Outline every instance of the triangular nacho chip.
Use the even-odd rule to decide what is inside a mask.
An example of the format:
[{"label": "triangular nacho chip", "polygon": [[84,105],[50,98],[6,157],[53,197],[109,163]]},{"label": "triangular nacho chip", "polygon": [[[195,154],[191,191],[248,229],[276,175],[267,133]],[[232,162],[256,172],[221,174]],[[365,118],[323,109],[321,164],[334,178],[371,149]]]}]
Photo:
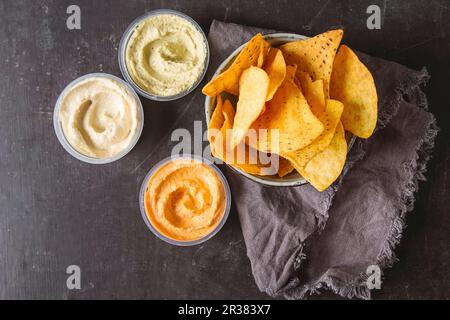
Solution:
[{"label": "triangular nacho chip", "polygon": [[314,80],[322,79],[324,82],[324,88],[326,97],[329,98],[329,84],[335,55],[343,35],[343,30],[339,29],[329,31],[308,39],[286,43],[280,47],[280,48],[284,55],[287,64],[295,64],[298,66],[298,70],[304,71],[311,75]]},{"label": "triangular nacho chip", "polygon": [[[323,124],[314,115],[311,111],[309,106],[301,91],[292,81],[285,79],[275,94],[272,100],[267,102],[265,111],[255,122],[252,126],[252,129],[256,130],[258,137],[256,146],[251,145],[260,151],[280,154],[282,157],[284,153],[291,152],[302,148],[309,144],[321,134],[324,128]],[[266,130],[265,134],[261,133]]]},{"label": "triangular nacho chip", "polygon": [[342,122],[345,129],[362,138],[367,138],[371,136],[376,126],[377,120],[377,107],[378,101],[376,88],[373,77],[370,72],[358,58],[354,52],[346,46],[342,45],[337,55],[334,63],[334,67],[331,79],[330,90],[331,97],[340,101],[344,104],[344,111],[342,117]]},{"label": "triangular nacho chip", "polygon": [[218,95],[222,92],[225,91],[234,95],[239,95],[239,80],[243,71],[252,66],[256,66],[261,53],[261,46],[265,46],[265,41],[260,33],[259,33],[253,37],[242,50],[228,69],[214,78],[207,84],[203,87],[202,92],[206,95],[213,97]]},{"label": "triangular nacho chip", "polygon": [[266,60],[269,52],[270,46],[270,45],[266,40],[262,39],[261,42],[260,49],[260,53],[257,62],[257,67],[262,68],[265,63]]},{"label": "triangular nacho chip", "polygon": [[281,177],[283,177],[287,175],[293,171],[294,169],[294,168],[290,162],[286,159],[282,157],[279,157],[279,164],[278,175]]},{"label": "triangular nacho chip", "polygon": [[347,143],[345,137],[345,132],[341,123],[339,123],[336,129],[336,131],[329,145],[321,152],[316,155],[302,168],[298,168],[294,166],[305,179],[319,191],[323,191],[326,189],[338,178],[342,171],[346,160],[347,152]]},{"label": "triangular nacho chip", "polygon": [[214,141],[215,137],[217,133],[217,131],[221,129],[225,120],[222,112],[222,108],[223,102],[222,103],[222,98],[219,94],[216,101],[216,106],[211,117],[208,129],[208,139],[210,142],[212,148]]},{"label": "triangular nacho chip", "polygon": [[295,77],[297,69],[297,65],[287,65],[286,70],[286,79],[291,81],[293,82],[295,81]]},{"label": "triangular nacho chip", "polygon": [[231,143],[232,148],[236,147],[243,139],[247,131],[258,117],[264,111],[265,103],[269,86],[269,77],[265,71],[257,67],[251,66],[242,73],[239,85],[240,89],[239,94],[239,99],[237,104],[237,108],[233,126],[233,135]]},{"label": "triangular nacho chip", "polygon": [[266,100],[271,100],[276,91],[283,81],[286,75],[286,64],[282,53],[279,49],[275,48],[270,48],[270,49],[265,62],[263,68],[266,72],[270,80],[269,83],[269,87]]},{"label": "triangular nacho chip", "polygon": [[324,90],[323,80],[321,79],[314,81],[311,78],[307,73],[302,71],[297,71],[296,75],[306,99],[308,102],[314,115],[318,116],[324,112],[326,107],[326,101]]},{"label": "triangular nacho chip", "polygon": [[334,100],[327,100],[326,107],[326,111],[321,113],[318,118],[323,123],[325,128],[321,135],[310,144],[303,148],[295,151],[284,154],[285,157],[295,165],[295,167],[302,168],[317,154],[324,150],[330,143],[333,138],[341,117],[343,109],[343,106],[341,102]]},{"label": "triangular nacho chip", "polygon": [[[252,148],[242,141],[237,148],[231,149],[228,142],[231,138],[233,123],[235,116],[235,111],[229,100],[225,100],[223,104],[217,106],[221,109],[216,109],[214,113],[218,110],[222,113],[222,117],[223,121],[219,129],[210,127],[213,123],[217,124],[219,122],[210,120],[210,126],[208,130],[208,135],[211,146],[212,155],[228,164],[238,168],[248,173],[258,175],[273,175],[278,173],[285,175],[292,171],[293,169],[288,161],[276,155],[268,155],[264,154],[265,158],[265,162],[260,161],[263,154]],[[215,135],[209,134],[209,131],[214,131]],[[219,119],[219,116],[215,115],[215,119]],[[244,152],[240,156],[238,152]]]}]

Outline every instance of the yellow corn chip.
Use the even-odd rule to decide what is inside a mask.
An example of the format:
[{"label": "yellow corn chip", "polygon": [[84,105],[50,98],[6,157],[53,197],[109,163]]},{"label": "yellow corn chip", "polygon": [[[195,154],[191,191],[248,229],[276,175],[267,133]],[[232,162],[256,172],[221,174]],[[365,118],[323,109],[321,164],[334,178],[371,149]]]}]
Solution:
[{"label": "yellow corn chip", "polygon": [[[272,100],[266,103],[266,108],[264,112],[255,122],[252,127],[256,132],[258,137],[256,145],[251,145],[260,151],[281,154],[282,156],[286,153],[300,149],[309,144],[321,134],[324,128],[323,124],[315,117],[300,90],[291,80],[285,79],[275,94]],[[265,135],[261,130],[267,130]]]},{"label": "yellow corn chip", "polygon": [[261,41],[260,50],[259,56],[257,62],[257,67],[262,68],[265,63],[265,61],[269,52],[270,46],[270,45],[266,40],[262,39]]},{"label": "yellow corn chip", "polygon": [[225,120],[222,111],[222,97],[219,95],[217,98],[216,106],[212,115],[210,121],[208,129],[208,139],[210,142],[211,147],[213,146],[215,137],[217,135],[217,131],[221,129]]},{"label": "yellow corn chip", "polygon": [[229,68],[206,84],[202,91],[205,95],[212,96],[216,96],[225,91],[234,95],[239,95],[239,80],[243,71],[249,67],[257,65],[261,52],[261,46],[264,46],[265,41],[260,33],[257,33],[247,44],[239,54]]},{"label": "yellow corn chip", "polygon": [[341,101],[344,105],[344,110],[342,116],[342,122],[345,129],[362,138],[367,138],[371,136],[376,126],[377,120],[377,107],[378,101],[375,83],[370,72],[358,58],[354,52],[346,46],[342,45],[335,59],[333,72],[331,78],[330,91],[332,98]]},{"label": "yellow corn chip", "polygon": [[270,48],[263,68],[266,72],[270,79],[268,92],[266,100],[268,101],[271,100],[276,91],[281,84],[285,77],[286,73],[286,66],[282,52],[276,48]]},{"label": "yellow corn chip", "polygon": [[259,68],[251,66],[242,73],[239,86],[240,88],[239,99],[237,105],[237,109],[233,127],[233,135],[231,143],[232,148],[236,147],[243,139],[247,131],[258,117],[264,110],[265,103],[269,86],[269,78],[266,72]]},{"label": "yellow corn chip", "polygon": [[[209,139],[211,146],[211,150],[213,155],[228,164],[238,168],[248,173],[258,175],[272,175],[277,173],[277,169],[282,174],[287,174],[290,169],[289,166],[288,161],[280,158],[278,167],[271,168],[271,163],[265,164],[261,164],[258,151],[251,148],[243,142],[236,148],[231,149],[228,142],[231,136],[234,118],[235,118],[235,111],[229,100],[225,100],[223,104],[218,105],[222,114],[220,118],[224,121],[220,125],[219,132],[210,126],[213,124],[217,124],[219,120],[211,121],[208,133],[208,137],[214,137]],[[209,131],[214,131],[216,134],[210,136]],[[239,156],[238,152],[243,152],[243,155]],[[218,110],[217,107],[212,116]],[[219,116],[215,116],[215,119],[219,119]]]},{"label": "yellow corn chip", "polygon": [[308,39],[287,43],[281,46],[280,48],[284,55],[287,64],[296,64],[299,70],[304,71],[311,75],[314,80],[322,79],[324,82],[325,97],[329,98],[329,85],[335,54],[343,35],[343,30],[339,29],[329,31]]},{"label": "yellow corn chip", "polygon": [[333,138],[344,108],[341,102],[334,100],[327,100],[326,111],[321,113],[318,118],[323,123],[325,128],[321,135],[310,144],[303,148],[295,151],[284,154],[284,156],[298,168],[302,168],[317,154],[324,150],[330,143]]},{"label": "yellow corn chip", "polygon": [[347,152],[347,144],[345,138],[345,133],[342,124],[339,122],[334,136],[329,145],[321,152],[316,155],[302,168],[296,168],[303,177],[313,186],[319,191],[323,191],[326,189],[338,178],[342,171],[346,160]]},{"label": "yellow corn chip", "polygon": [[324,88],[322,79],[317,80],[313,82],[311,78],[307,73],[299,70],[296,74],[296,78],[298,79],[301,86],[303,92],[309,104],[314,115],[318,116],[324,112],[326,107],[325,102],[326,104],[325,97]]},{"label": "yellow corn chip", "polygon": [[279,157],[279,164],[278,175],[281,177],[283,177],[287,175],[293,171],[294,169],[294,168],[290,162],[286,159],[282,157]]},{"label": "yellow corn chip", "polygon": [[297,65],[287,65],[286,70],[286,79],[287,79],[294,82],[295,80],[295,76],[297,68]]}]

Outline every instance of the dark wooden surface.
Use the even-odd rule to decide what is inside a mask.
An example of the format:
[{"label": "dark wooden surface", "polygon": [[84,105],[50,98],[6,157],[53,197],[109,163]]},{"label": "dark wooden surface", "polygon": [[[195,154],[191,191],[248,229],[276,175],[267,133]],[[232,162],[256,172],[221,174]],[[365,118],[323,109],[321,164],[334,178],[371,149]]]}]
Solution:
[{"label": "dark wooden surface", "polygon": [[[174,8],[192,16],[207,31],[213,18],[239,23],[312,35],[336,26],[345,27],[345,42],[353,48],[416,68],[427,67],[432,77],[426,89],[431,110],[437,117],[441,130],[427,175],[429,181],[421,183],[414,210],[408,216],[403,239],[396,251],[399,261],[385,275],[381,290],[373,292],[376,299],[450,299],[450,219],[449,215],[450,175],[449,123],[450,119],[450,3],[444,0],[384,1],[210,1],[206,0],[184,1],[30,1],[1,0],[0,5],[0,298],[182,298],[209,299],[213,298],[256,299],[268,297],[258,291],[253,280],[237,216],[233,209],[225,227],[216,237],[200,246],[189,248],[179,248],[165,244],[150,233],[141,218],[138,206],[138,190],[144,176],[154,163],[168,155],[155,152],[156,146],[168,139],[190,96],[174,102],[158,103],[143,100],[145,111],[145,128],[140,142],[128,156],[113,164],[98,166],[81,163],[65,152],[58,142],[53,130],[52,113],[58,94],[69,81],[84,74],[99,71],[120,75],[117,60],[117,49],[122,33],[130,22],[147,11],[158,8]],[[369,31],[366,27],[366,9],[369,4],[380,4],[383,19],[382,30]],[[71,4],[79,4],[82,12],[82,31],[69,31],[66,27],[66,8]],[[72,264],[80,265],[82,272],[82,290],[69,291],[66,287],[66,267]],[[190,114],[188,109],[184,116],[203,121],[202,113]],[[311,298],[339,298],[329,291]]]}]

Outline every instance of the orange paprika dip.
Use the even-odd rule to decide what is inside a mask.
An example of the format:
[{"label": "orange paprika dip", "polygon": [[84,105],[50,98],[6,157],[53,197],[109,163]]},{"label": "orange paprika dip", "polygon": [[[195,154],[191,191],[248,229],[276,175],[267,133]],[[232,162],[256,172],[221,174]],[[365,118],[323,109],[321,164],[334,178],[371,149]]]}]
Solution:
[{"label": "orange paprika dip", "polygon": [[212,232],[219,224],[225,212],[226,202],[226,195],[222,181],[214,170],[201,161],[189,158],[179,158],[164,164],[154,173],[147,184],[144,201],[146,214],[154,228],[163,235],[174,240],[183,241],[191,241],[203,238]]}]

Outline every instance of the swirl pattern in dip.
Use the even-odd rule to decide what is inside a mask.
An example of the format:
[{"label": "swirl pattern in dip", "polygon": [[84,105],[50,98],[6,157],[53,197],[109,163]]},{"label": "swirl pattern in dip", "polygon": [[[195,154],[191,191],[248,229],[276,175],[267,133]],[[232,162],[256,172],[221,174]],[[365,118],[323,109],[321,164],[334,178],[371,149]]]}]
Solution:
[{"label": "swirl pattern in dip", "polygon": [[131,95],[128,89],[115,80],[103,77],[91,77],[77,83],[69,89],[62,99],[59,116],[65,138],[73,148],[84,155],[95,158],[108,158],[117,155],[130,145],[137,134],[139,121],[138,106],[135,97]]},{"label": "swirl pattern in dip", "polygon": [[226,205],[226,196],[223,184],[218,175],[206,164],[197,160],[186,158],[181,158],[166,163],[153,174],[148,183],[145,194],[145,211],[152,225],[162,234],[169,238],[180,241],[190,241],[202,238],[211,233],[218,225],[223,217]]},{"label": "swirl pattern in dip", "polygon": [[202,74],[205,67],[207,53],[205,41],[201,32],[188,20],[173,14],[161,14],[147,18],[139,23],[128,41],[126,49],[126,66],[129,73],[134,82],[145,91],[151,94],[159,96],[172,96],[187,90],[192,87]]}]

